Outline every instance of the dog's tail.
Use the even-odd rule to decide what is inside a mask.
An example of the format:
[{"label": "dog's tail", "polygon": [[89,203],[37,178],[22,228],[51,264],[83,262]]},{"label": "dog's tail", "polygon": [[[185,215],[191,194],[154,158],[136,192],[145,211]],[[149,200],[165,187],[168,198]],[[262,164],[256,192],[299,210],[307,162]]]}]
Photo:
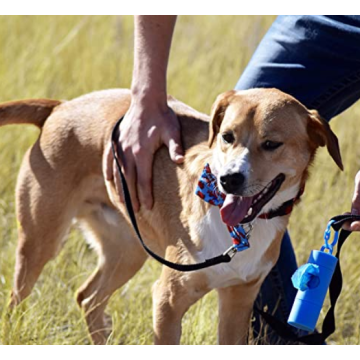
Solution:
[{"label": "dog's tail", "polygon": [[42,99],[31,99],[29,100],[24,100],[8,102],[0,104],[0,126],[11,124],[31,124],[35,125],[40,128],[44,125],[45,121],[52,112],[55,107],[62,103],[56,100]]}]

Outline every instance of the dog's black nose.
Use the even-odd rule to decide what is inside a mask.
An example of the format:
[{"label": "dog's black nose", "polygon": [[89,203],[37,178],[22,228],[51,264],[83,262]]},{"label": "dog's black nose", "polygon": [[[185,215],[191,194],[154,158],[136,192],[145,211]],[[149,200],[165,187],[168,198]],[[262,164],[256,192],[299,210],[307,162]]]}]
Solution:
[{"label": "dog's black nose", "polygon": [[241,173],[235,173],[231,174],[228,174],[220,176],[220,182],[222,186],[227,193],[236,194],[244,183],[245,182],[245,178],[243,174]]}]

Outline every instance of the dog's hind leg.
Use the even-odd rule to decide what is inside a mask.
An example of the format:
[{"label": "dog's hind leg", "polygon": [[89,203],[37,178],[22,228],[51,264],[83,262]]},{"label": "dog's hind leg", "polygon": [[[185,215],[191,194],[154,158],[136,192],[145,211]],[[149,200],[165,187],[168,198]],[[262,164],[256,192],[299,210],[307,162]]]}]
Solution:
[{"label": "dog's hind leg", "polygon": [[99,262],[96,270],[84,284],[80,288],[77,293],[77,301],[79,305],[84,311],[88,329],[92,339],[95,344],[105,344],[111,331],[111,324],[110,317],[106,315],[104,311],[109,300],[112,294],[134,276],[137,271],[141,268],[147,257],[140,245],[138,241],[133,235],[124,219],[115,210],[111,210],[105,206],[105,212],[113,212],[112,215],[117,217],[112,225],[106,221],[103,210],[96,210],[81,220],[84,224],[85,230],[92,237],[99,255]]},{"label": "dog's hind leg", "polygon": [[29,295],[43,268],[48,261],[56,255],[61,248],[62,242],[70,227],[73,214],[71,200],[63,196],[64,192],[69,195],[71,193],[65,184],[59,182],[61,177],[52,176],[50,171],[46,172],[46,167],[38,157],[38,163],[34,164],[30,161],[31,151],[26,154],[19,176],[16,192],[17,217],[19,226],[18,233],[18,243],[16,255],[15,273],[13,290],[11,295],[10,308],[18,304]]}]

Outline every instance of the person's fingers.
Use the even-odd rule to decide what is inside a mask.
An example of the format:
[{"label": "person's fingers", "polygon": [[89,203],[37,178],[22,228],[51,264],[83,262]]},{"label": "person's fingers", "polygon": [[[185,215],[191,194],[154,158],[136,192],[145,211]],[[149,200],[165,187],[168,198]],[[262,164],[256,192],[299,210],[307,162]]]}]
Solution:
[{"label": "person's fingers", "polygon": [[360,231],[360,221],[355,221],[350,224],[350,229],[348,230],[353,231]]},{"label": "person's fingers", "polygon": [[169,150],[169,154],[172,161],[179,164],[183,163],[184,159],[183,148],[182,149],[181,138],[181,134],[180,129],[179,129],[175,127],[171,129],[170,129],[166,132],[165,133],[163,137],[163,141],[168,148]]},{"label": "person's fingers", "polygon": [[184,157],[182,148],[181,144],[173,139],[170,139],[168,145],[170,157],[175,163],[179,164],[184,162]]},{"label": "person's fingers", "polygon": [[115,160],[114,159],[112,164],[113,166],[113,172],[114,176],[113,177],[116,191],[119,197],[121,203],[124,203],[123,193],[122,188],[120,176]]},{"label": "person's fingers", "polygon": [[[137,179],[136,174],[136,168],[133,156],[132,155],[131,149],[124,152],[118,148],[118,157],[121,167],[121,169],[125,177],[131,200],[134,211],[138,213],[140,206],[137,194],[137,188],[136,183]],[[117,165],[115,170],[117,175],[115,176],[117,191],[120,195],[122,188],[120,178],[118,172]]]},{"label": "person's fingers", "polygon": [[[359,215],[360,213],[360,171],[356,174],[355,179],[355,183],[353,197],[352,199],[351,212],[352,215]],[[343,225],[342,228],[349,231],[360,231],[360,221],[353,221],[352,223],[348,222]],[[351,214],[349,213],[344,213],[347,214]]]},{"label": "person's fingers", "polygon": [[[352,222],[347,222],[342,225],[342,229],[350,231],[360,231],[360,221],[354,221]],[[348,214],[350,214],[349,212]]]},{"label": "person's fingers", "polygon": [[359,215],[360,213],[360,170],[356,175],[355,179],[354,196],[353,194],[351,213],[354,215]]},{"label": "person's fingers", "polygon": [[[351,214],[355,215],[359,215],[360,213],[360,171],[356,174],[355,181],[354,192],[352,201]],[[350,223],[349,230],[351,231],[360,231],[360,221],[354,221]]]},{"label": "person's fingers", "polygon": [[109,142],[106,148],[105,153],[106,160],[104,166],[105,164],[104,174],[107,181],[111,181],[113,178],[113,173],[114,175],[113,169],[113,165],[114,159],[111,146],[111,143]]},{"label": "person's fingers", "polygon": [[[349,222],[347,222],[342,225],[342,229],[350,231],[350,225],[351,223]],[[349,215],[352,213],[350,212],[347,212],[343,213],[343,215]]]},{"label": "person's fingers", "polygon": [[152,182],[153,153],[148,151],[139,150],[134,152],[134,157],[136,165],[138,192],[140,204],[144,205],[148,210],[151,210],[153,205]]}]

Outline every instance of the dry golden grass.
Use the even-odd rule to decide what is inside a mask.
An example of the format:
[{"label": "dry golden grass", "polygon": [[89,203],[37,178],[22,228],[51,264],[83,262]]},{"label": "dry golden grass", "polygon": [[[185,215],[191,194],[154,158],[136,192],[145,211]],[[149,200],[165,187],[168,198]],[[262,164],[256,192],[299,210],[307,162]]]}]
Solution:
[{"label": "dry golden grass", "polygon": [[[133,29],[132,17],[89,17],[67,16],[35,17],[0,17],[0,101],[39,97],[67,99],[95,90],[116,87],[129,87],[131,81]],[[14,257],[17,239],[14,200],[14,191],[18,169],[25,151],[37,139],[38,131],[30,126],[0,128],[0,312],[1,316],[0,344],[89,344],[85,323],[74,299],[74,292],[94,269],[97,260],[76,229],[71,234],[60,255],[47,265],[30,297],[9,316],[6,307],[11,289],[14,269]],[[203,112],[207,112],[218,93],[233,88],[261,38],[275,17],[195,16],[197,17],[179,17],[169,67],[169,93]],[[340,140],[345,169],[344,173],[339,172],[325,150],[321,150],[312,170],[312,175],[302,202],[292,214],[290,230],[299,263],[305,262],[311,249],[321,247],[322,233],[329,218],[349,209],[354,177],[360,166],[359,130],[360,106],[356,105],[331,123]],[[148,344],[152,342],[151,285],[160,273],[160,266],[149,260],[138,275],[115,294],[110,302],[109,311],[113,318],[114,330],[109,344]],[[345,246],[342,259],[344,278],[344,289],[337,307],[337,331],[330,341],[338,344],[359,344],[359,330],[360,316],[357,310],[360,299],[359,235],[353,235]],[[210,294],[191,309],[184,319],[183,344],[216,344],[217,302],[214,294]]]}]

